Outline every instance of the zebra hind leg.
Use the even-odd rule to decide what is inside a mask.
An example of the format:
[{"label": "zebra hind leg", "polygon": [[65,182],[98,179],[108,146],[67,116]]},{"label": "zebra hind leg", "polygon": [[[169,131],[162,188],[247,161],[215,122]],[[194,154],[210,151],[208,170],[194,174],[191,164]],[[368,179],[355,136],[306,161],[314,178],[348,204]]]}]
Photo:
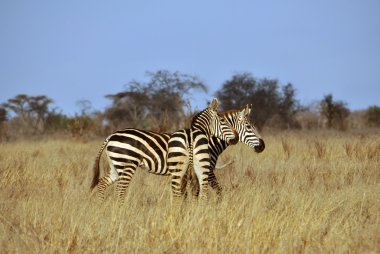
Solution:
[{"label": "zebra hind leg", "polygon": [[98,193],[98,199],[101,201],[103,201],[105,197],[105,192],[107,187],[111,185],[118,179],[118,175],[113,165],[111,165],[110,169],[106,174],[106,175],[102,177],[99,181],[98,186],[98,190],[97,195]]},{"label": "zebra hind leg", "polygon": [[181,192],[184,200],[186,200],[188,196],[187,189],[186,190],[187,186],[187,182],[191,180],[190,177],[189,175],[188,177],[188,173],[187,171],[182,180],[181,187]]},{"label": "zebra hind leg", "polygon": [[[183,198],[186,193],[187,179],[186,174],[186,170],[188,166],[188,162],[185,158],[185,162],[173,163],[174,164],[169,163],[169,164],[171,171],[171,177],[172,199],[172,207],[173,209],[179,211],[182,206]],[[175,164],[175,166],[172,165]]]},{"label": "zebra hind leg", "polygon": [[192,174],[190,174],[189,179],[190,184],[191,188],[191,190],[193,198],[198,198],[200,190],[199,185],[198,177],[197,176],[194,172],[194,170],[192,170]]},{"label": "zebra hind leg", "polygon": [[208,195],[209,175],[209,165],[206,164],[208,163],[202,162],[196,158],[194,158],[194,171],[198,180],[199,190],[198,194],[200,199],[204,201],[207,201],[208,199]]},{"label": "zebra hind leg", "polygon": [[121,206],[124,205],[126,191],[133,176],[136,171],[138,164],[133,163],[129,163],[126,167],[121,170],[120,169],[118,173],[119,177],[117,184],[117,189],[119,205]]}]

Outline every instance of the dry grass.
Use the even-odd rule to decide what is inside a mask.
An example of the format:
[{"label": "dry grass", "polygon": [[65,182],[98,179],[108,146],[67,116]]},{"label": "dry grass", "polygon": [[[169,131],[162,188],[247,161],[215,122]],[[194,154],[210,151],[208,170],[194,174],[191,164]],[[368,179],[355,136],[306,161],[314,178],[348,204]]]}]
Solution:
[{"label": "dry grass", "polygon": [[46,140],[35,142],[22,141],[0,144],[0,229],[1,253],[169,253],[292,253],[297,252],[318,253],[367,252],[380,253],[380,136],[373,134],[363,135],[327,133],[284,133],[266,137],[266,150],[259,155],[242,145],[229,148],[220,160],[226,162],[234,158],[235,163],[216,172],[225,190],[224,199],[219,204],[215,200],[215,194],[211,190],[210,203],[201,205],[188,201],[181,213],[172,213],[170,205],[170,186],[167,178],[140,172],[136,174],[128,191],[126,206],[120,209],[111,190],[105,203],[99,204],[94,197],[90,197],[89,188],[92,175],[92,164],[102,140],[84,143],[67,140]]}]

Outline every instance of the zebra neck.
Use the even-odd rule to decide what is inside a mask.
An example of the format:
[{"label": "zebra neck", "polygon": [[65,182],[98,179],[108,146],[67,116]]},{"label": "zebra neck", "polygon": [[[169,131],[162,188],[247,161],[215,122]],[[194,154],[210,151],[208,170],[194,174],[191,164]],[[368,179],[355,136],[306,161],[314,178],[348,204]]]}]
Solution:
[{"label": "zebra neck", "polygon": [[210,136],[210,131],[208,127],[210,124],[210,119],[207,117],[209,113],[208,114],[207,110],[199,113],[193,118],[191,125],[191,129],[194,130],[196,129],[201,131],[203,133],[209,138]]},{"label": "zebra neck", "polygon": [[210,140],[209,145],[210,143],[210,148],[212,152],[215,156],[219,156],[229,145],[227,142],[216,137],[212,137]]}]

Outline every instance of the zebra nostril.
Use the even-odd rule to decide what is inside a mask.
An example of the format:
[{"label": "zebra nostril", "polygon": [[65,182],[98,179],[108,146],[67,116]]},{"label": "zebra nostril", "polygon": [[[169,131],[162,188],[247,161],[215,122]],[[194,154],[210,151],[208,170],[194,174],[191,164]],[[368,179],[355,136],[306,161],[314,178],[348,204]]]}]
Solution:
[{"label": "zebra nostril", "polygon": [[259,145],[254,147],[255,151],[255,152],[260,153],[265,149],[265,143],[263,139],[259,138]]}]

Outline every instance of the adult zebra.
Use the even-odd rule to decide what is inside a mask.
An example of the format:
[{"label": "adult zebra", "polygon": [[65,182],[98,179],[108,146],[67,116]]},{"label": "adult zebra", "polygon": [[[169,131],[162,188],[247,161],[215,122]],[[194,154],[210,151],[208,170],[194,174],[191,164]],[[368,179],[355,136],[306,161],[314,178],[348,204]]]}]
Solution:
[{"label": "adult zebra", "polygon": [[[98,195],[100,199],[104,199],[104,193],[106,188],[117,180],[117,190],[119,197],[119,203],[123,205],[126,190],[138,166],[142,164],[146,166],[149,172],[161,175],[169,175],[166,161],[168,148],[169,134],[163,134],[129,128],[124,130],[118,131],[110,135],[104,142],[96,158],[95,164],[93,169],[94,173],[91,189],[98,185]],[[225,118],[217,113],[217,108],[218,104],[217,99],[214,99],[210,106],[198,114],[193,118],[192,125],[199,126],[207,130],[210,136],[214,136],[233,144],[238,143],[238,134],[227,122]],[[99,180],[100,171],[99,166],[100,157],[105,148],[110,168],[108,172]]]},{"label": "adult zebra", "polygon": [[[214,190],[215,189],[219,198],[221,197],[222,188],[216,178],[214,171],[218,157],[230,144],[216,137],[204,135],[198,131],[192,131],[193,130],[180,130],[172,134],[169,141],[168,160],[168,166],[172,176],[172,189],[174,197],[182,196],[185,192],[187,181],[190,180],[196,196],[199,195],[204,199],[207,195],[207,190],[208,182]],[[255,150],[258,154],[265,149],[265,144],[263,140],[257,133],[255,128],[248,119],[251,109],[251,105],[247,105],[243,110],[231,110],[220,114],[226,118],[228,122],[239,134],[239,140]],[[191,180],[194,176],[197,180],[196,184]],[[192,169],[188,170],[189,165]],[[195,175],[189,173],[195,173]]]}]

